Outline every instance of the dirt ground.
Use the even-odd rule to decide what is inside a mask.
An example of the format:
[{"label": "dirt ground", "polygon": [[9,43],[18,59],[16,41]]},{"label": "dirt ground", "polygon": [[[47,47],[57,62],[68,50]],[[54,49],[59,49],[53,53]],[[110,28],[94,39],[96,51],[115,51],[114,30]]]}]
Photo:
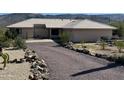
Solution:
[{"label": "dirt ground", "polygon": [[[99,54],[104,54],[109,56],[118,55],[119,56],[124,55],[124,49],[121,54],[120,52],[119,54],[117,47],[115,46],[110,46],[106,45],[105,48],[105,50],[102,50],[100,45],[99,45],[95,43],[85,43],[84,46],[86,46],[86,50],[87,48],[90,52],[90,53],[94,54],[98,53]],[[77,44],[79,43],[72,45],[76,48],[81,48],[81,44]]]},{"label": "dirt ground", "polygon": [[[30,73],[30,64],[25,62],[23,63],[11,63],[7,64],[7,66],[5,70],[2,70],[3,66],[2,61],[3,63],[3,60],[0,56],[0,80],[24,80],[28,79],[28,77]],[[20,60],[19,59],[24,57],[24,51],[22,50],[10,50],[12,49],[6,50],[4,49],[3,53],[8,53],[10,57],[10,60],[16,59]]]},{"label": "dirt ground", "polygon": [[43,58],[46,62],[48,66],[50,74],[50,79],[53,80],[88,80],[117,80],[124,79],[124,67],[120,65],[115,64],[111,62],[105,61],[107,60],[97,58],[92,56],[87,55],[75,52],[76,51],[69,50],[62,47],[55,43],[31,43],[33,44],[28,44],[28,47],[35,50],[39,56],[40,57],[42,56]]}]

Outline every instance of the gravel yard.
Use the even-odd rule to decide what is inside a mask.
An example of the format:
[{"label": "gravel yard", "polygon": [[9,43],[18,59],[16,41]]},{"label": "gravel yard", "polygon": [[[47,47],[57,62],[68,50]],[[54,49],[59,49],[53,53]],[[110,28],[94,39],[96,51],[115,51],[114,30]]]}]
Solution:
[{"label": "gravel yard", "polygon": [[[0,56],[0,79],[3,80],[27,80],[30,73],[30,63],[26,62],[22,63],[11,63],[7,64],[7,68],[4,70],[2,70],[3,64],[2,65],[3,60]],[[18,59],[19,61],[19,59],[24,57],[24,53],[23,50],[16,50],[6,49],[8,50],[4,50],[3,53],[8,53],[10,57],[10,60]]]},{"label": "gravel yard", "polygon": [[[96,43],[86,43],[82,45],[86,46],[86,50],[87,48],[90,52],[95,54],[95,53],[108,55],[109,56],[116,55],[120,56],[124,54],[124,48],[122,53],[119,53],[117,47],[115,46],[110,46],[106,45],[105,50],[102,50],[100,45],[99,45]],[[78,49],[82,48],[80,43],[79,43],[72,45],[76,48],[80,48]]]},{"label": "gravel yard", "polygon": [[62,47],[61,47],[55,43],[31,43],[33,44],[28,44],[28,47],[35,50],[39,56],[39,57],[43,57],[47,64],[49,69],[50,75],[50,79],[55,80],[80,80],[78,79],[85,80],[114,80],[112,79],[117,80],[124,79],[124,67],[120,65],[115,64],[111,62],[105,61],[107,60],[97,58],[92,56],[87,55],[75,52],[76,51],[69,50]]},{"label": "gravel yard", "polygon": [[[27,61],[26,63],[14,64],[16,63],[11,64],[7,64],[7,68],[4,70],[0,70],[0,80],[27,80],[30,73],[30,65]],[[0,64],[0,69],[3,65],[4,64]]]}]

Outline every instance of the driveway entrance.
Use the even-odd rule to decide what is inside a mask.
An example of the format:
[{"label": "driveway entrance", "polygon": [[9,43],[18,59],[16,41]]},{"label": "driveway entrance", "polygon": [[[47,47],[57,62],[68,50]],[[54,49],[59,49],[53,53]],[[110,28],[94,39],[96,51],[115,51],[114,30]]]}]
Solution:
[{"label": "driveway entrance", "polygon": [[50,74],[50,79],[55,80],[65,80],[69,79],[69,80],[73,79],[77,79],[77,80],[81,79],[86,80],[90,79],[90,80],[94,79],[97,80],[101,79],[104,80],[113,79],[124,79],[124,67],[102,59],[99,59],[95,57],[79,53],[75,52],[76,51],[69,50],[59,46],[59,45],[54,42],[48,42],[44,43],[33,43],[27,44],[29,48],[30,48],[36,51],[39,56],[40,57],[41,57],[47,62]]}]

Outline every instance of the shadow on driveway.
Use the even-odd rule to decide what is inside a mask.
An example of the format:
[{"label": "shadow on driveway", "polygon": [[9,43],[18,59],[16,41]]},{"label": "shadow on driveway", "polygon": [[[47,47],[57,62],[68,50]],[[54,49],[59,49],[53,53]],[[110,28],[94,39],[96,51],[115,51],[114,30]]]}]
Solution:
[{"label": "shadow on driveway", "polygon": [[73,77],[86,74],[99,71],[104,70],[110,69],[113,68],[120,66],[122,66],[122,64],[112,63],[111,63],[107,65],[106,66],[92,69],[84,71],[79,72],[71,75]]}]

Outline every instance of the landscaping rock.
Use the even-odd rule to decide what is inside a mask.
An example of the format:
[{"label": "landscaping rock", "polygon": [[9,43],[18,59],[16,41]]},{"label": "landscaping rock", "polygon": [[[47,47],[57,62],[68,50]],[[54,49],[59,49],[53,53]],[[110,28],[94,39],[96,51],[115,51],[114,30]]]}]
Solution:
[{"label": "landscaping rock", "polygon": [[41,62],[44,63],[46,62],[42,59]]},{"label": "landscaping rock", "polygon": [[31,66],[31,68],[36,68],[37,67],[37,63],[35,62],[33,62]]},{"label": "landscaping rock", "polygon": [[30,62],[28,63],[32,62],[32,59],[31,58],[26,58],[26,62]]},{"label": "landscaping rock", "polygon": [[14,58],[13,63],[17,63],[18,61],[19,60],[15,59]]},{"label": "landscaping rock", "polygon": [[42,74],[44,70],[42,67],[38,66],[36,67]]},{"label": "landscaping rock", "polygon": [[117,59],[117,57],[116,56],[111,56],[107,57],[108,62],[109,61],[113,61],[114,63]]},{"label": "landscaping rock", "polygon": [[95,53],[94,52],[90,52],[90,53],[91,56],[95,56]]},{"label": "landscaping rock", "polygon": [[34,80],[44,79],[42,77],[42,76],[41,72],[37,70],[34,74]]},{"label": "landscaping rock", "polygon": [[76,48],[73,47],[72,50],[75,51],[76,51]]},{"label": "landscaping rock", "polygon": [[106,59],[108,58],[108,56],[104,54],[104,55],[101,56],[101,58]]},{"label": "landscaping rock", "polygon": [[41,78],[41,76],[40,78],[38,74],[34,74],[34,78],[32,79],[37,80]]},{"label": "landscaping rock", "polygon": [[83,49],[76,49],[77,52],[82,53],[83,51]]},{"label": "landscaping rock", "polygon": [[100,54],[96,53],[95,56],[101,58],[103,56]]},{"label": "landscaping rock", "polygon": [[34,55],[30,54],[28,57],[28,58],[33,59],[37,58],[36,57],[36,55]]},{"label": "landscaping rock", "polygon": [[29,74],[29,79],[32,80],[34,80],[34,75],[32,73],[30,76]]},{"label": "landscaping rock", "polygon": [[22,58],[20,60],[21,63],[26,62],[26,59]]},{"label": "landscaping rock", "polygon": [[40,60],[36,60],[36,63],[40,64],[44,63]]},{"label": "landscaping rock", "polygon": [[43,73],[48,73],[48,69],[47,68],[43,68]]},{"label": "landscaping rock", "polygon": [[44,74],[42,74],[42,79],[44,80],[48,80],[49,78],[48,73]]},{"label": "landscaping rock", "polygon": [[33,73],[30,75],[29,74],[29,79],[34,80],[40,80],[38,79],[43,80],[44,78],[44,80],[48,79],[47,73],[48,75],[47,64],[46,66],[44,59],[43,61],[42,57],[40,61],[35,51],[33,51],[26,49],[28,50],[24,50],[26,51],[25,56],[25,58],[24,59],[20,59],[22,62],[26,60],[26,61],[31,63],[31,70],[29,70]]},{"label": "landscaping rock", "polygon": [[89,50],[83,49],[82,52],[86,54],[90,54]]},{"label": "landscaping rock", "polygon": [[41,63],[40,65],[39,63],[39,66],[45,68],[43,67],[47,67],[47,65],[45,63]]},{"label": "landscaping rock", "polygon": [[73,48],[73,43],[72,42],[68,42],[65,46],[65,48],[68,48],[72,50]]}]

